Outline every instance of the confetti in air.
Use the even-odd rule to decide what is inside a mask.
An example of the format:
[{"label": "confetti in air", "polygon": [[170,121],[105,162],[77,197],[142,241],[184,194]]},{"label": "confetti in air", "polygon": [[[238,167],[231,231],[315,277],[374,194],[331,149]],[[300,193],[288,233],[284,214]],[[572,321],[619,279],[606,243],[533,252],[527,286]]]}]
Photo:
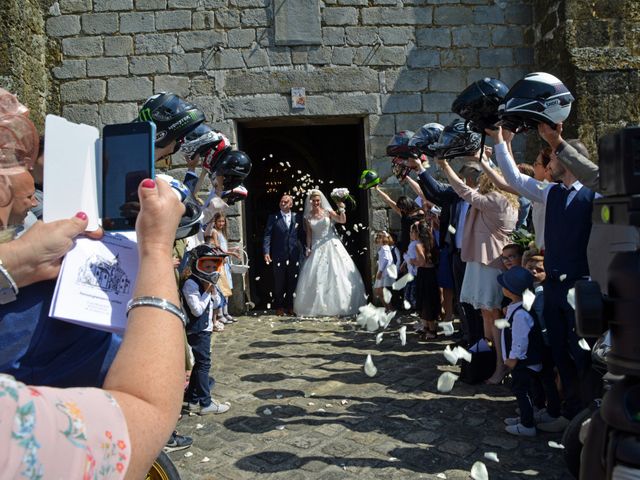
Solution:
[{"label": "confetti in air", "polygon": [[552,448],[560,449],[564,449],[565,448],[564,445],[558,443],[554,441],[548,441],[548,446]]},{"label": "confetti in air", "polygon": [[581,338],[578,343],[580,347],[584,350],[589,351],[592,349],[584,338]]},{"label": "confetti in air", "polygon": [[452,226],[454,225],[449,225],[448,228],[448,232],[452,234],[453,235],[455,235],[456,231],[456,228]]},{"label": "confetti in air", "polygon": [[449,345],[447,345],[444,350],[443,352],[444,356],[449,363],[453,365],[457,363],[459,356],[458,358],[457,352],[452,351]]},{"label": "confetti in air", "polygon": [[506,319],[502,318],[503,319],[496,319],[494,322],[495,327],[501,330],[509,327],[511,325],[510,324]]},{"label": "confetti in air", "polygon": [[403,288],[410,282],[414,279],[413,275],[409,273],[408,273],[396,281],[392,284],[392,288],[395,290],[400,290]]},{"label": "confetti in air", "polygon": [[396,265],[392,265],[394,264],[387,266],[387,272],[389,277],[395,279],[397,279],[398,275],[398,271]]},{"label": "confetti in air", "polygon": [[383,288],[383,298],[385,303],[388,304],[390,303],[392,296],[391,292],[386,288]]},{"label": "confetti in air", "polygon": [[559,276],[559,279],[562,283],[567,277],[567,275],[565,274],[563,274]]},{"label": "confetti in air", "polygon": [[368,354],[364,365],[364,371],[366,375],[370,377],[374,377],[377,373],[377,369],[373,363],[372,358],[370,354]]},{"label": "confetti in air", "polygon": [[567,297],[567,301],[571,307],[572,308],[575,310],[575,288],[572,288],[568,290]]},{"label": "confetti in air", "polygon": [[522,303],[523,307],[526,311],[530,311],[533,304],[535,300],[535,295],[531,290],[527,289],[523,292],[523,298]]}]

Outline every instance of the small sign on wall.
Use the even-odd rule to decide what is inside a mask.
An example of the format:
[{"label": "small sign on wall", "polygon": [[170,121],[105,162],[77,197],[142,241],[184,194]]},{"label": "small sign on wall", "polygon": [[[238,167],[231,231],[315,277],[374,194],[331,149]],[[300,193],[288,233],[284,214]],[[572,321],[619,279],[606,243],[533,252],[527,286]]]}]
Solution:
[{"label": "small sign on wall", "polygon": [[305,87],[292,87],[291,90],[291,95],[292,109],[305,109],[306,101]]}]

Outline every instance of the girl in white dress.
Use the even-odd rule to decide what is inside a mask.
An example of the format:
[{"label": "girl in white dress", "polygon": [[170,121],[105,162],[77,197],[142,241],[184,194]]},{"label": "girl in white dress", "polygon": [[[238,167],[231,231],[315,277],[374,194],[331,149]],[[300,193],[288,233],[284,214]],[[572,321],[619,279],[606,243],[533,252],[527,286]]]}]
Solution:
[{"label": "girl in white dress", "polygon": [[366,300],[364,285],[360,274],[337,234],[332,222],[346,223],[344,203],[338,202],[338,213],[334,212],[326,198],[319,190],[311,190],[305,201],[304,218],[307,242],[306,259],[301,269],[295,293],[294,310],[297,315],[308,316],[347,316],[357,314],[359,307],[364,305]]}]

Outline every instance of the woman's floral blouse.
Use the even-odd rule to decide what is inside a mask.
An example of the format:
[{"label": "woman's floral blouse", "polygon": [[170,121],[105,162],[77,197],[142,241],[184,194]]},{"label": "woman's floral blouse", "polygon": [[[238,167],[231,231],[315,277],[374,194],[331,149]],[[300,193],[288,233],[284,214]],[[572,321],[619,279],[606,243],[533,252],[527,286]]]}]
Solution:
[{"label": "woman's floral blouse", "polygon": [[11,376],[0,374],[0,470],[0,479],[79,479],[88,480],[124,478],[131,454],[127,426],[121,410],[113,397],[103,390],[92,388],[74,388],[62,389],[46,387],[31,387],[17,381]]}]

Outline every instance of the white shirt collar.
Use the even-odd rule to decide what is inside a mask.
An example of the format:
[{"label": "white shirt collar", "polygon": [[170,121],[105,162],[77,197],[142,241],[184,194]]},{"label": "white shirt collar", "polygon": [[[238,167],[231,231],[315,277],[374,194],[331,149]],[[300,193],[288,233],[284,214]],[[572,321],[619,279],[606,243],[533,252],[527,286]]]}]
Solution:
[{"label": "white shirt collar", "polygon": [[281,210],[280,212],[282,216],[287,217],[285,216],[291,215],[291,211],[290,211],[287,213],[286,213]]}]

